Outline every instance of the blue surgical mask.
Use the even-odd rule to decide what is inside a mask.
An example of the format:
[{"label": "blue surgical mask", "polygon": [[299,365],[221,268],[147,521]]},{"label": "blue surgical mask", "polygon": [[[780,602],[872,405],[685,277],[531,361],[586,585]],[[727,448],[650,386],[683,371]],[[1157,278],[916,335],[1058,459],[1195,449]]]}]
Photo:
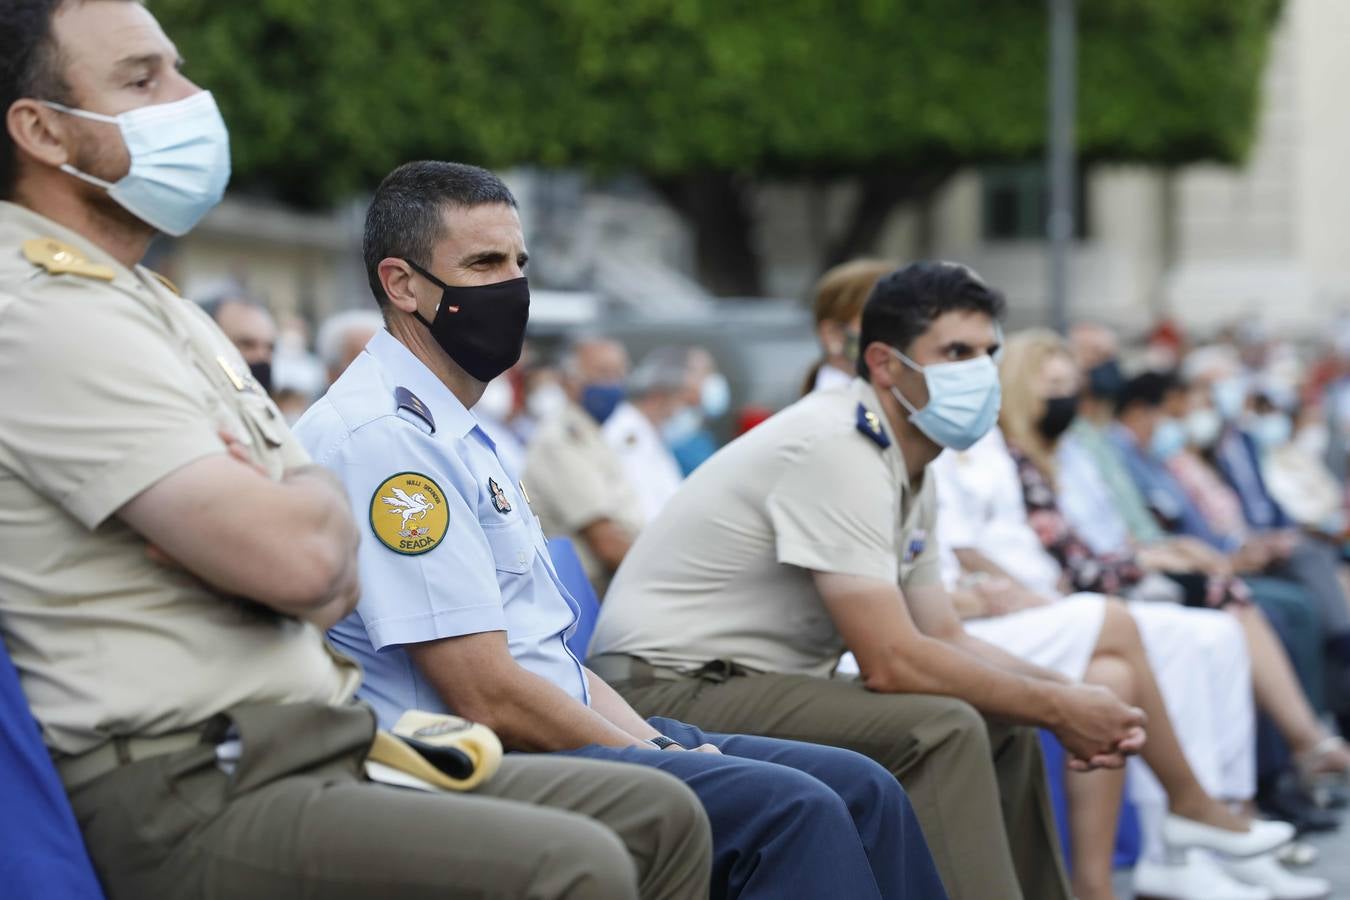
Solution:
[{"label": "blue surgical mask", "polygon": [[581,406],[597,423],[602,424],[612,415],[615,410],[625,399],[626,391],[623,384],[602,384],[590,384],[583,388],[580,400]]},{"label": "blue surgical mask", "polygon": [[701,404],[703,412],[707,417],[715,419],[725,415],[730,407],[730,389],[727,379],[721,373],[713,373],[705,378],[701,387]]},{"label": "blue surgical mask", "polygon": [[1290,417],[1280,412],[1271,412],[1259,416],[1250,423],[1247,430],[1257,443],[1262,453],[1267,453],[1288,444],[1292,437],[1292,423]]},{"label": "blue surgical mask", "polygon": [[662,439],[670,447],[678,446],[699,432],[702,426],[702,417],[698,408],[686,406],[682,408],[662,425]]},{"label": "blue surgical mask", "polygon": [[892,354],[906,366],[924,375],[929,397],[927,405],[919,411],[892,385],[891,391],[896,400],[910,413],[909,421],[938,445],[958,450],[966,450],[987,434],[997,420],[1001,402],[1001,389],[998,370],[993,359],[986,355],[963,361],[920,366],[898,350],[890,348]]},{"label": "blue surgical mask", "polygon": [[204,91],[179,101],[138,108],[113,116],[76,109],[46,100],[45,105],[71,115],[118,126],[131,161],[129,173],[113,184],[65,164],[61,168],[65,172],[106,190],[112,199],[146,224],[174,237],[186,234],[221,200],[231,175],[229,135],[212,94]]},{"label": "blue surgical mask", "polygon": [[1151,439],[1150,450],[1153,456],[1160,460],[1165,461],[1184,450],[1188,442],[1187,428],[1179,421],[1170,417],[1161,420],[1155,428]]}]

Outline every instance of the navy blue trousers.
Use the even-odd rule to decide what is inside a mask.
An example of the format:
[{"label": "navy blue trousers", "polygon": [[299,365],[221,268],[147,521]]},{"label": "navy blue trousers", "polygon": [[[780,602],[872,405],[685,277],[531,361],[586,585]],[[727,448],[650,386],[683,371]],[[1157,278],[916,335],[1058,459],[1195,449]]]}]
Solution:
[{"label": "navy blue trousers", "polygon": [[712,897],[775,900],[783,898],[945,900],[946,896],[916,817],[902,788],[891,773],[861,754],[832,747],[753,736],[710,734],[671,719],[651,718],[652,727],[688,748],[712,743],[723,755],[636,748],[584,747],[564,754],[657,767],[681,779],[700,797],[711,822],[714,847]]}]

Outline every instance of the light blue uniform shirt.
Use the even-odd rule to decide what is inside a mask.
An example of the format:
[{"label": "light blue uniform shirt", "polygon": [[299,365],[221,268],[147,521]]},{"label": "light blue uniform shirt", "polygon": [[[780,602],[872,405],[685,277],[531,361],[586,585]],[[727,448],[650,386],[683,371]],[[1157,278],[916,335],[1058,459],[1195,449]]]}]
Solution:
[{"label": "light blue uniform shirt", "polygon": [[[329,631],[334,645],[363,664],[365,680],[358,694],[375,708],[382,727],[389,728],[407,708],[451,712],[417,669],[402,645],[504,629],[512,656],[519,664],[589,706],[590,699],[583,668],[564,643],[577,624],[579,608],[559,580],[549,558],[543,533],[512,473],[508,473],[475,417],[407,348],[382,330],[331,388],[301,419],[294,431],[317,463],[333,471],[344,482],[361,535],[359,559],[362,596],[355,611]],[[448,513],[447,533],[427,552],[409,556],[391,549],[374,533],[373,521],[386,512],[376,495],[389,478],[411,472],[438,485]],[[400,406],[397,389],[410,390],[426,415]]]}]

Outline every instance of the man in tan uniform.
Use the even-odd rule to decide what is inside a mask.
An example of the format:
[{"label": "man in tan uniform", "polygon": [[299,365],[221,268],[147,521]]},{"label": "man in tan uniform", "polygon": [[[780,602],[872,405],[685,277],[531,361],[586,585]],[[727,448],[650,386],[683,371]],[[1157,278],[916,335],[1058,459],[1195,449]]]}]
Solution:
[{"label": "man in tan uniform", "polygon": [[[946,887],[954,899],[1067,897],[1036,732],[1007,722],[1035,723],[1053,729],[1082,766],[1119,766],[1141,744],[1143,715],[1102,688],[1071,684],[962,634],[941,591],[934,528],[934,483],[924,468],[946,446],[968,447],[994,423],[999,401],[994,353],[1003,299],[962,267],[926,262],[882,279],[863,313],[861,377],[849,389],[812,394],[725,448],[697,470],[630,550],[608,593],[593,640],[590,665],[645,715],[670,715],[716,730],[724,729],[838,745],[870,755],[898,777],[912,797]],[[863,683],[827,678],[846,647],[857,656]]]},{"label": "man in tan uniform", "polygon": [[623,401],[629,360],[623,346],[614,340],[589,337],[576,340],[566,353],[561,366],[569,402],[560,414],[542,424],[530,444],[523,478],[546,535],[571,537],[598,596],[603,597],[609,582],[644,522],[639,500],[619,458],[607,443],[600,427]]},{"label": "man in tan uniform", "polygon": [[357,600],[356,531],[340,483],[310,462],[227,339],[203,313],[138,263],[156,229],[182,235],[218,200],[228,176],[228,140],[212,99],[176,71],[176,50],[141,4],[128,0],[6,0],[0,6],[0,108],[7,110],[0,161],[0,632],[67,790],[96,868],[110,897],[482,897],[696,897],[707,893],[710,852],[707,825],[695,796],[673,778],[652,770],[575,760],[512,759],[476,794],[436,795],[372,784],[360,773],[375,730],[370,709],[349,703],[361,671],[329,649],[320,630],[350,612]]}]

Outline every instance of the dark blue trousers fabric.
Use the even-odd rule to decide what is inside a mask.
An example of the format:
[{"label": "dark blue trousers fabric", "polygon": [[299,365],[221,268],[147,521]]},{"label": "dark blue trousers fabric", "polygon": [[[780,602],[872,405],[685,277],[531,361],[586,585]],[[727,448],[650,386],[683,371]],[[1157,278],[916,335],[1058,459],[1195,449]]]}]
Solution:
[{"label": "dark blue trousers fabric", "polygon": [[653,766],[680,778],[700,797],[711,821],[714,845],[712,897],[774,900],[797,897],[846,900],[947,898],[910,803],[894,776],[863,755],[838,748],[752,736],[712,734],[674,720],[650,718],[653,728],[689,748],[712,743],[722,754],[588,746],[565,754]]}]

